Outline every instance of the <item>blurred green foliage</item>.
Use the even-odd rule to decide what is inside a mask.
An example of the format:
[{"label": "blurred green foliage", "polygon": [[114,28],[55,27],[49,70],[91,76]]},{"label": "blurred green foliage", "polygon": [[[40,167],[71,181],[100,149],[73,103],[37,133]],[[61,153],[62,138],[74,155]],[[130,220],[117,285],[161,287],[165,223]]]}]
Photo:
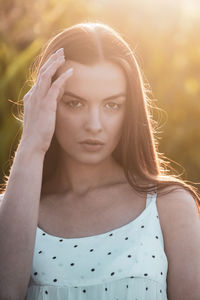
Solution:
[{"label": "blurred green foliage", "polygon": [[[159,141],[159,151],[180,164],[185,168],[184,179],[200,182],[200,129],[200,42],[200,20],[198,12],[200,8],[200,2],[196,0],[186,1],[132,0],[35,0],[34,2],[25,0],[0,0],[0,132],[0,179],[2,183],[3,173],[8,174],[9,162],[17,146],[21,131],[21,122],[14,117],[18,112],[19,105],[13,104],[9,99],[15,102],[22,100],[24,95],[30,87],[31,83],[27,80],[30,70],[30,65],[46,41],[66,27],[84,21],[97,21],[104,22],[118,31],[134,50],[137,59],[142,69],[143,75],[148,81],[152,88],[152,98],[156,105],[167,113],[159,114],[154,114],[160,126]],[[174,167],[180,172],[181,168],[175,165]]]}]

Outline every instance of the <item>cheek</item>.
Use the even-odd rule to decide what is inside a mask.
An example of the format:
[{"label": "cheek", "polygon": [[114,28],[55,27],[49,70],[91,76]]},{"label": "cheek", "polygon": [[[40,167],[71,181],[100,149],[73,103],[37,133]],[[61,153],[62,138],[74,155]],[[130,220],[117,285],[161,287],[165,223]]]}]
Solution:
[{"label": "cheek", "polygon": [[124,119],[124,115],[122,112],[122,114],[114,116],[112,119],[111,117],[108,123],[107,121],[107,127],[109,131],[112,135],[112,136],[117,137],[120,135],[121,135]]},{"label": "cheek", "polygon": [[74,115],[68,114],[62,110],[62,111],[58,109],[57,112],[56,117],[55,132],[56,136],[61,138],[64,137],[68,137],[68,140],[73,139],[75,139],[77,134],[80,132],[81,125],[80,122],[80,118],[76,118]]}]

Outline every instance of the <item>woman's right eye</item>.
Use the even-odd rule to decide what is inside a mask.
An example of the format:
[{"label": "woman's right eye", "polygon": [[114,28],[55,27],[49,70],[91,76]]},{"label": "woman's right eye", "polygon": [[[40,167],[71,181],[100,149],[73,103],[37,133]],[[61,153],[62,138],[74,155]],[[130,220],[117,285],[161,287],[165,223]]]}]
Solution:
[{"label": "woman's right eye", "polygon": [[64,103],[71,108],[78,108],[82,107],[82,103],[80,101],[76,100],[72,100],[70,101],[65,101]]}]

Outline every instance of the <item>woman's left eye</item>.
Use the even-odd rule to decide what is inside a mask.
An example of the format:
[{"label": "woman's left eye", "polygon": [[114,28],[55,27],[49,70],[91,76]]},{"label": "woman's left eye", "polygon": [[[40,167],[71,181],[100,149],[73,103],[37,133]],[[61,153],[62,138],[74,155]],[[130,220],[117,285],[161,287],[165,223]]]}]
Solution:
[{"label": "woman's left eye", "polygon": [[119,104],[112,102],[110,102],[105,105],[109,105],[110,108],[115,110],[120,108],[121,104]]}]

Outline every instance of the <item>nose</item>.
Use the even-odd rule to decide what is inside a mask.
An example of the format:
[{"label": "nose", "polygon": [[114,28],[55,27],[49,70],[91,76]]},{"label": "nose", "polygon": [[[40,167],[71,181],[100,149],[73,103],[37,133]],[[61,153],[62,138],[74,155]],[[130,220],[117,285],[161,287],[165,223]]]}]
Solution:
[{"label": "nose", "polygon": [[94,134],[100,133],[102,129],[102,125],[100,109],[98,107],[94,107],[87,111],[86,118],[84,125],[85,130],[90,132]]}]

